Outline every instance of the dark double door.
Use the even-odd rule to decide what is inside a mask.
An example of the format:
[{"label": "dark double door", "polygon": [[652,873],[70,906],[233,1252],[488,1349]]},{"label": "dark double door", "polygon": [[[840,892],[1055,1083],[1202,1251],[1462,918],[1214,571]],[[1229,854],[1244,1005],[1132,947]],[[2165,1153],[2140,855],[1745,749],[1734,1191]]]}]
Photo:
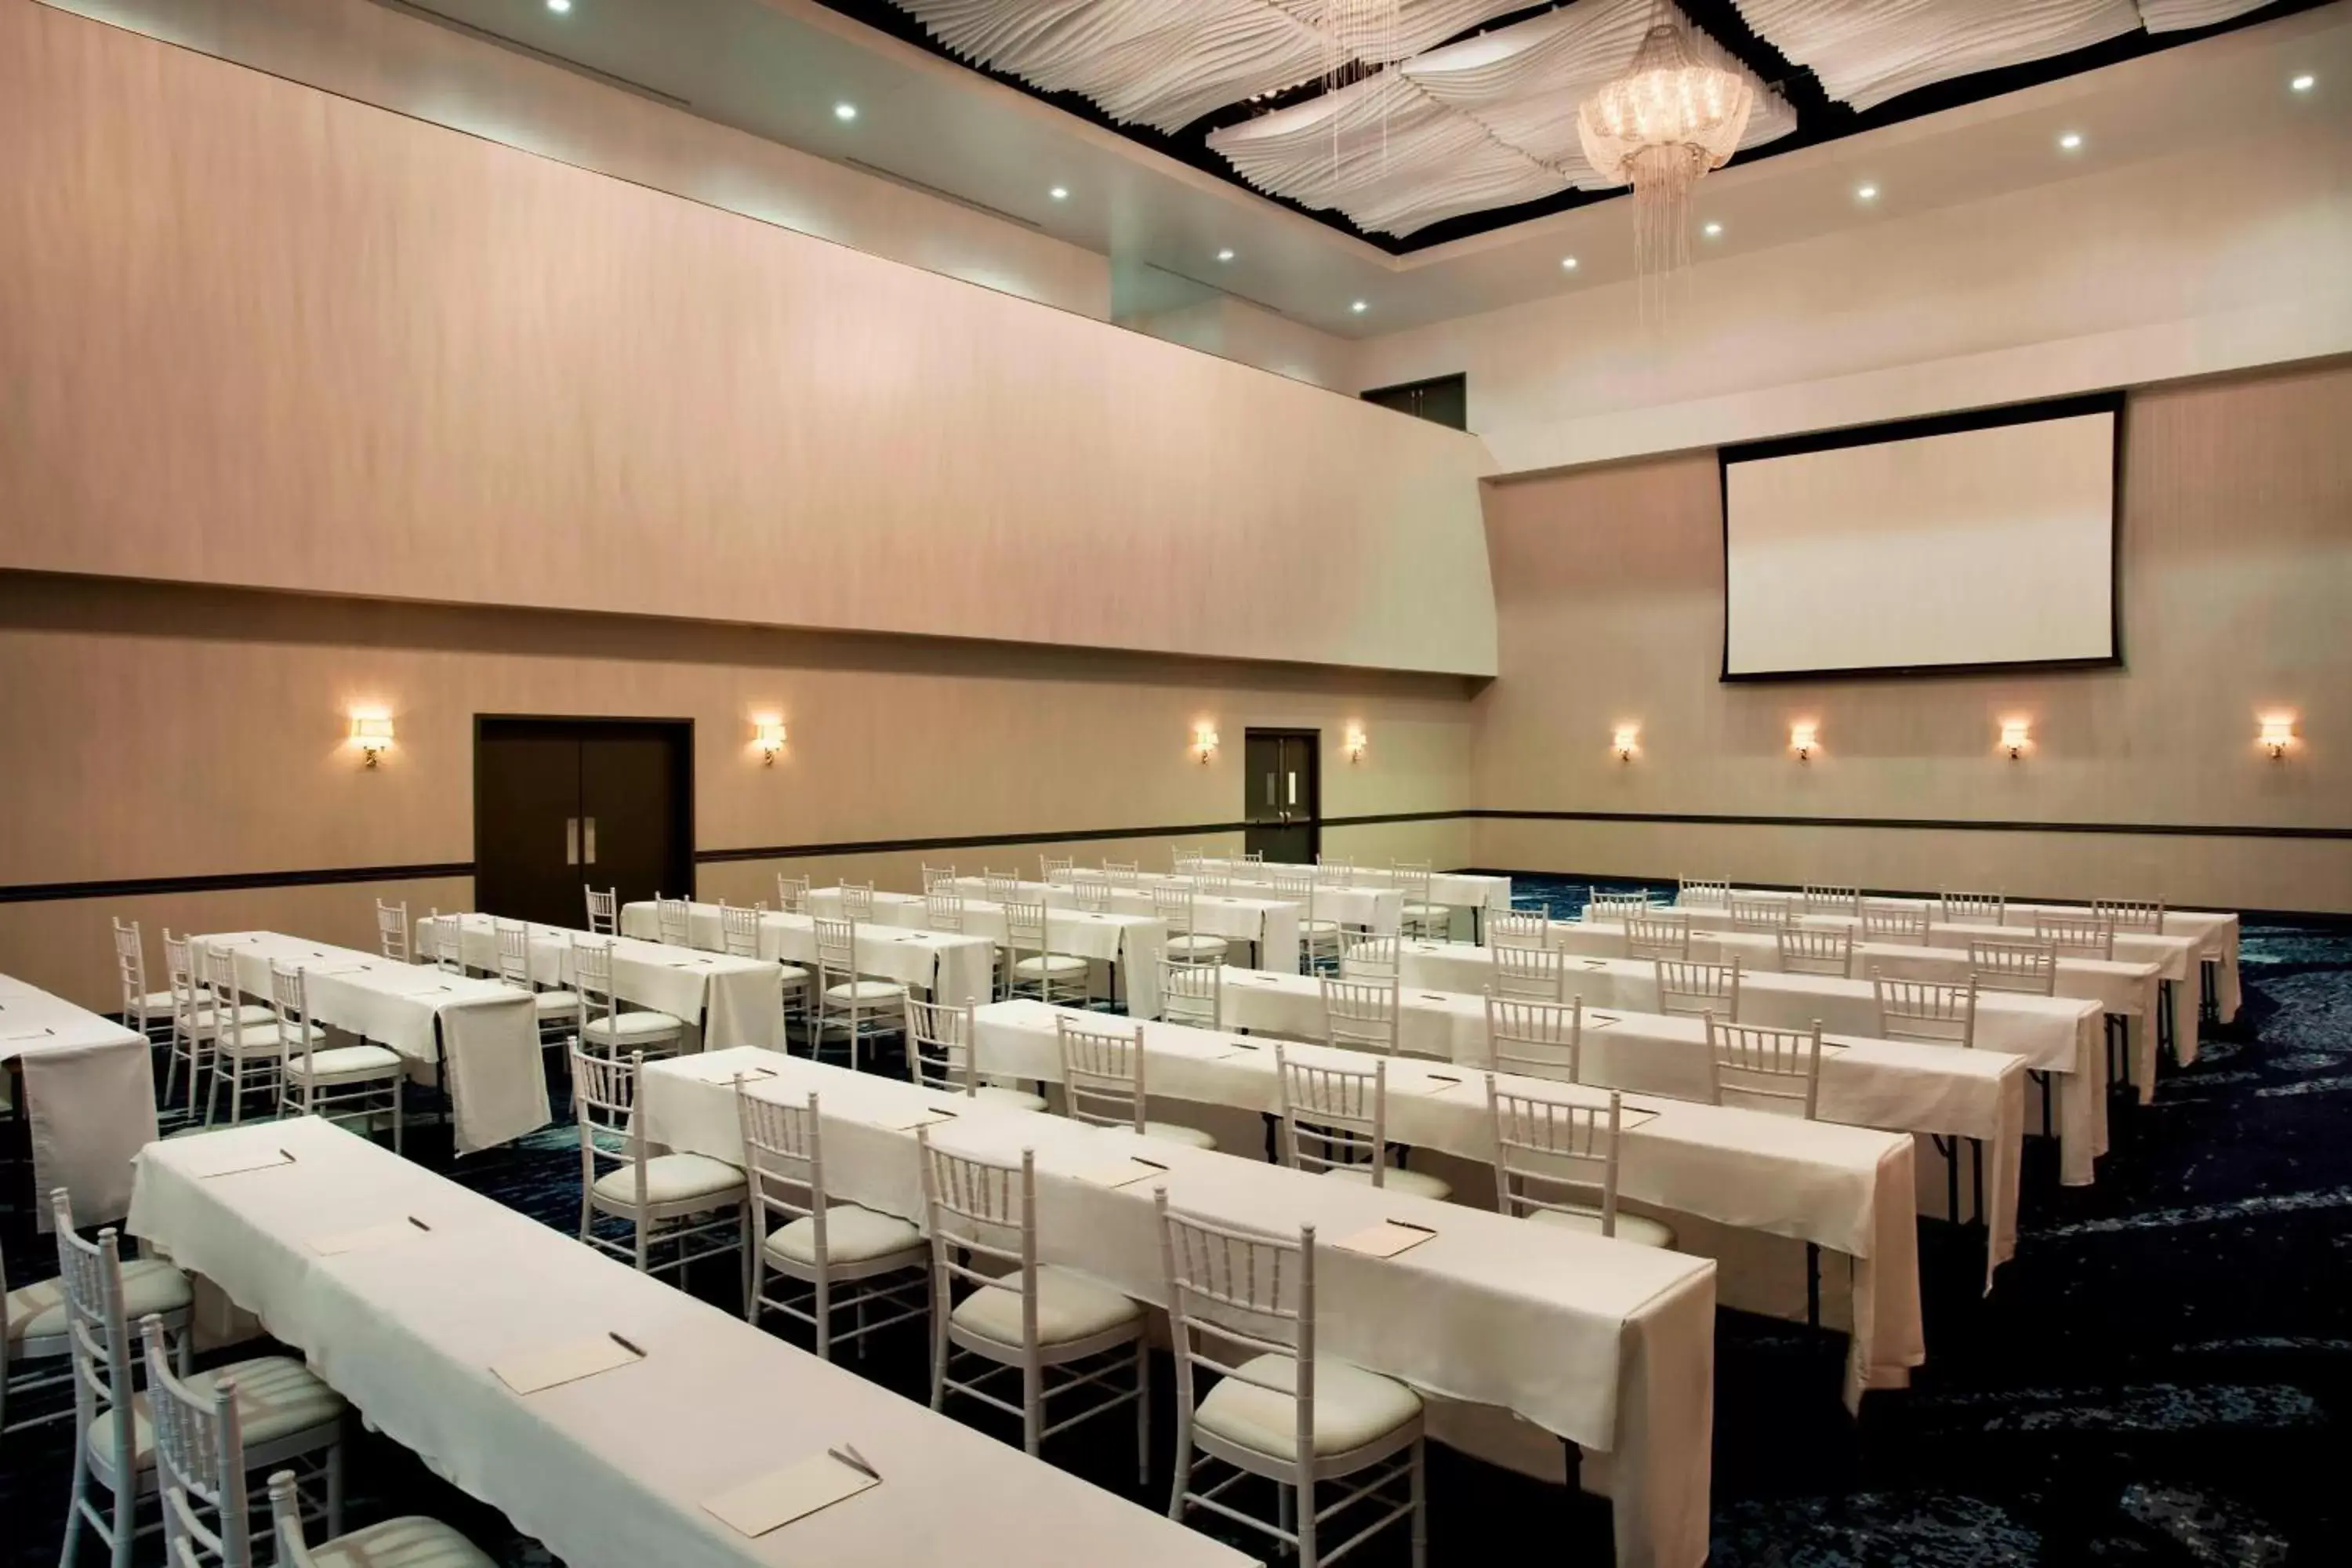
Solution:
[{"label": "dark double door", "polygon": [[583,888],[613,889],[622,903],[693,892],[692,721],[478,717],[476,724],[475,902],[486,913],[577,928],[587,922]]},{"label": "dark double door", "polygon": [[1245,849],[1275,863],[1312,864],[1319,848],[1319,731],[1249,730],[1245,732]]}]

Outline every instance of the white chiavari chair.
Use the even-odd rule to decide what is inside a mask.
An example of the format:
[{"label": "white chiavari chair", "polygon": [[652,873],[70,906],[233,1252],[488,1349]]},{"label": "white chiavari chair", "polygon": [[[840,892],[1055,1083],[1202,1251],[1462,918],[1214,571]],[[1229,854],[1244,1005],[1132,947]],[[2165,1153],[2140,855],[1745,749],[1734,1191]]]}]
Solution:
[{"label": "white chiavari chair", "polygon": [[613,941],[583,941],[575,935],[568,939],[573,987],[580,998],[582,1022],[578,1038],[598,1054],[617,1058],[632,1051],[646,1056],[667,1056],[682,1050],[686,1020],[658,1010],[625,1007],[613,987]]},{"label": "white chiavari chair", "polygon": [[1683,960],[1689,958],[1692,928],[1686,913],[1659,911],[1647,915],[1631,915],[1624,921],[1628,956],[1633,959]]},{"label": "white chiavari chair", "polygon": [[[762,903],[750,907],[733,906],[722,900],[719,907],[722,952],[732,957],[759,961],[761,957],[761,923],[767,910]],[[788,1040],[791,1026],[797,1018],[806,1032],[810,1013],[812,975],[807,967],[772,960],[778,975],[779,1001]]]},{"label": "white chiavari chair", "polygon": [[2008,991],[2047,996],[2054,994],[2057,952],[2053,943],[2039,938],[1974,936],[1969,942],[1969,969],[1980,990]]},{"label": "white chiavari chair", "polygon": [[1112,882],[1100,871],[1074,868],[1070,877],[1070,897],[1072,906],[1084,912],[1101,914],[1109,912],[1112,906]]},{"label": "white chiavari chair", "polygon": [[[134,1560],[139,1500],[157,1489],[157,1458],[152,1396],[139,1391],[125,1300],[129,1296],[116,1229],[107,1226],[93,1242],[75,1233],[68,1195],[61,1190],[52,1194],[64,1310],[63,1328],[72,1360],[75,1394],[75,1455],[61,1564],[74,1564],[85,1524],[108,1550],[112,1568],[129,1568]],[[298,1361],[284,1356],[242,1360],[186,1377],[182,1385],[204,1395],[218,1385],[229,1390],[243,1426],[238,1458],[246,1468],[301,1459],[323,1479],[331,1530],[340,1525],[344,1401]]]},{"label": "white chiavari chair", "polygon": [[[173,1032],[167,1058],[163,1103],[168,1107],[174,1096],[174,1081],[179,1066],[184,1062],[188,1068],[189,1115],[194,1116],[202,1091],[200,1078],[211,1068],[221,1016],[214,1011],[212,993],[188,937],[174,937],[167,929],[163,932],[168,983],[173,995]],[[234,1008],[242,1023],[257,1026],[273,1023],[274,1014],[261,1005],[237,1003]]]},{"label": "white chiavari chair", "polygon": [[[1179,1417],[1171,1518],[1181,1522],[1189,1509],[1202,1509],[1270,1534],[1304,1568],[1319,1568],[1400,1520],[1408,1520],[1413,1568],[1423,1568],[1426,1556],[1423,1412],[1421,1398],[1405,1385],[1320,1352],[1316,1342],[1315,1226],[1303,1225],[1295,1241],[1233,1228],[1171,1211],[1163,1187],[1155,1190],[1176,1371]],[[1273,1524],[1243,1511],[1228,1496],[1252,1475],[1275,1482],[1281,1502]],[[1203,1487],[1197,1480],[1205,1461],[1219,1461],[1234,1473]],[[1331,1526],[1347,1531],[1347,1539],[1329,1552],[1321,1544]],[[1318,1484],[1348,1482],[1338,1500],[1324,1503]],[[1217,1379],[1203,1397],[1195,1384],[1198,1370]]]},{"label": "white chiavari chair", "polygon": [[1699,1016],[1712,1011],[1727,1019],[1737,1019],[1741,965],[1737,959],[1728,963],[1663,959],[1655,960],[1655,979],[1661,1014]]},{"label": "white chiavari chair", "polygon": [[[862,1357],[868,1336],[926,1315],[929,1300],[929,1247],[913,1223],[862,1205],[832,1202],[825,1185],[819,1095],[812,1091],[802,1105],[754,1095],[755,1079],[738,1078],[735,1097],[753,1234],[746,1320],[757,1323],[770,1311],[811,1328],[815,1353],[829,1362],[835,1343],[855,1342]],[[844,1310],[855,1313],[850,1328],[835,1327]]]},{"label": "white chiavari chair", "polygon": [[[5,1257],[0,1257],[0,1436],[72,1417],[73,1405],[50,1401],[47,1391],[64,1388],[74,1381],[64,1279],[58,1276],[12,1288],[8,1283]],[[119,1264],[125,1317],[155,1318],[178,1342],[179,1370],[186,1372],[190,1360],[193,1289],[187,1276],[171,1264],[155,1258],[136,1258]],[[44,1396],[37,1404],[56,1405],[28,1416],[21,1415],[21,1400],[35,1394]],[[20,1414],[13,1419],[8,1411],[12,1401],[20,1403]]]},{"label": "white chiavari chair", "polygon": [[958,877],[956,867],[935,868],[924,862],[920,868],[922,890],[927,895],[942,885],[952,887]]},{"label": "white chiavari chair", "polygon": [[1217,896],[1229,896],[1234,892],[1234,878],[1228,863],[1204,859],[1196,868],[1192,874],[1193,884],[1198,891]]},{"label": "white chiavari chair", "polygon": [[1488,1057],[1493,1069],[1501,1072],[1571,1083],[1580,1082],[1581,996],[1565,1005],[1554,1000],[1521,1000],[1507,998],[1489,992],[1485,999]]},{"label": "white chiavari chair", "polygon": [[2096,900],[2093,903],[2093,917],[2105,920],[2114,930],[2163,934],[2165,906],[2162,901],[2148,901]]},{"label": "white chiavari chair", "polygon": [[205,1118],[207,1126],[216,1122],[220,1092],[226,1083],[228,1092],[230,1123],[240,1124],[247,1097],[258,1090],[272,1106],[277,1102],[288,1050],[302,1048],[303,1037],[282,1036],[278,1014],[272,1008],[262,1024],[251,1023],[242,1001],[233,955],[225,949],[212,948],[204,952],[204,975],[210,995],[209,1011],[215,1021]]},{"label": "white chiavari chair", "polygon": [[593,935],[618,936],[618,903],[616,888],[599,890],[583,884],[588,931]]},{"label": "white chiavari chair", "polygon": [[858,966],[858,921],[819,916],[813,921],[817,965],[818,1012],[812,1037],[812,1054],[821,1058],[827,1036],[837,1033],[845,1044],[850,1068],[857,1068],[861,1051],[868,1041],[895,1031],[902,1021],[908,992],[901,984],[863,976]]},{"label": "white chiavari chair", "polygon": [[498,1568],[497,1561],[479,1552],[455,1530],[427,1516],[404,1516],[333,1538],[314,1548],[306,1544],[304,1518],[296,1496],[294,1474],[280,1470],[269,1477],[268,1495],[272,1510],[277,1568],[362,1568],[376,1563],[387,1568]]},{"label": "white chiavari chair", "polygon": [[1780,967],[1783,972],[1830,974],[1851,978],[1853,933],[1849,928],[1791,927],[1778,931],[1776,939]]},{"label": "white chiavari chair", "polygon": [[965,908],[963,897],[951,880],[942,880],[932,885],[924,894],[924,930],[950,934],[963,934],[965,928]]},{"label": "white chiavari chair", "polygon": [[1160,965],[1161,1019],[1217,1031],[1222,1029],[1222,976],[1219,965],[1182,963],[1164,958]]},{"label": "white chiavari chair", "polygon": [[[1042,881],[1050,884],[1067,881],[1075,868],[1075,858],[1070,857],[1049,857],[1041,854],[1039,859]],[[1013,874],[1017,879],[1017,872]]]},{"label": "white chiavari chair", "polygon": [[1802,909],[1806,915],[1832,915],[1859,916],[1863,890],[1857,886],[1807,884],[1801,888]]},{"label": "white chiavari chair", "polygon": [[690,948],[694,945],[691,933],[691,904],[688,899],[666,897],[657,892],[655,900],[656,918],[657,941],[664,945]]},{"label": "white chiavari chair", "polygon": [[1393,883],[1402,893],[1401,933],[1410,937],[1442,937],[1451,932],[1452,909],[1434,902],[1432,895],[1433,869],[1428,862],[1395,862],[1391,867]]},{"label": "white chiavari chair", "polygon": [[541,989],[532,974],[530,931],[526,922],[498,918],[493,923],[498,973],[501,983],[531,994],[541,1046],[560,1044],[580,1027],[581,1002],[576,991],[559,988]]},{"label": "white chiavari chair", "polygon": [[1168,928],[1163,952],[1171,962],[1213,968],[1224,963],[1230,945],[1223,937],[1201,933],[1196,930],[1197,911],[1193,887],[1186,882],[1156,882],[1149,889],[1155,917]]},{"label": "white chiavari chair", "polygon": [[2006,903],[2005,894],[1947,890],[1940,893],[1938,900],[1938,920],[1941,923],[1979,925],[2000,927],[2005,923]]},{"label": "white chiavari chair", "polygon": [[381,1117],[389,1116],[395,1153],[404,1150],[404,1091],[407,1063],[390,1048],[364,1043],[326,1047],[324,1032],[312,1020],[308,1000],[306,972],[272,962],[270,971],[278,1038],[287,1043],[278,1084],[279,1116],[318,1116],[371,1134]]},{"label": "white chiavari chair", "polygon": [[[648,1088],[642,1052],[605,1058],[576,1047],[570,1052],[572,1098],[581,1149],[580,1239],[652,1275],[674,1273],[682,1289],[689,1265],[708,1258],[734,1255],[745,1293],[749,1295],[752,1216],[746,1173],[736,1166],[703,1154],[663,1150],[643,1137],[640,1103]],[[598,1235],[599,1216],[625,1221],[630,1228],[625,1239]]]},{"label": "white chiavari chair", "polygon": [[1324,977],[1319,981],[1324,1017],[1324,1043],[1333,1047],[1395,1055],[1399,1047],[1399,983],[1394,980],[1368,981]]},{"label": "white chiavari chair", "polygon": [[1280,1091],[1281,1155],[1285,1166],[1444,1202],[1451,1196],[1450,1184],[1438,1177],[1389,1163],[1394,1145],[1386,1136],[1386,1058],[1374,1059],[1369,1071],[1323,1066],[1289,1059],[1281,1041],[1274,1045]]},{"label": "white chiavari chair", "polygon": [[810,879],[804,876],[791,876],[779,871],[776,875],[777,906],[780,911],[795,914],[807,914],[811,889]]},{"label": "white chiavari chair", "polygon": [[1392,935],[1362,938],[1349,945],[1340,966],[1340,977],[1348,981],[1385,983],[1393,985],[1401,982],[1401,939]]},{"label": "white chiavari chair", "polygon": [[1318,909],[1318,887],[1314,871],[1278,867],[1267,870],[1267,883],[1276,899],[1298,905],[1298,972],[1317,974],[1328,969],[1341,967],[1349,936],[1339,921],[1324,918]]},{"label": "white chiavari chair", "polygon": [[1140,1025],[1101,1028],[1062,1016],[1056,1017],[1057,1041],[1062,1067],[1066,1113],[1070,1119],[1093,1125],[1127,1129],[1137,1133],[1203,1150],[1215,1148],[1215,1139],[1207,1132],[1179,1124],[1148,1120],[1147,1058]]},{"label": "white chiavari chair", "polygon": [[1556,950],[1540,947],[1496,946],[1493,950],[1495,974],[1493,988],[1496,996],[1558,1003],[1565,996],[1566,955]]},{"label": "white chiavari chair", "polygon": [[[1149,1478],[1149,1318],[1139,1304],[1059,1265],[1039,1265],[1034,1150],[1024,1149],[1018,1168],[996,1165],[932,1148],[925,1127],[916,1131],[931,1251],[933,1352],[930,1407],[941,1411],[950,1392],[1021,1418],[1024,1450],[1035,1458],[1045,1438],[1129,1404],[1136,1405],[1139,1484]],[[1054,1419],[1053,1405],[1089,1388],[1099,1391],[1069,1414]],[[1133,1365],[1133,1384],[1120,1389],[1115,1380],[1123,1362]]]},{"label": "white chiavari chair", "polygon": [[1795,903],[1782,897],[1745,898],[1734,896],[1727,900],[1731,927],[1738,931],[1775,931],[1794,925]]},{"label": "white chiavari chair", "polygon": [[1678,907],[1723,909],[1728,906],[1731,884],[1727,878],[1712,879],[1680,878],[1675,902]]},{"label": "white chiavari chair", "polygon": [[1013,1087],[983,1081],[977,1073],[974,1053],[974,1007],[970,1001],[959,1005],[930,1002],[909,996],[906,1002],[909,1076],[920,1089],[985,1100],[1036,1111],[1047,1110],[1047,1101],[1041,1096]]},{"label": "white chiavari chair", "polygon": [[1647,915],[1653,908],[1647,889],[1624,890],[1606,889],[1594,887],[1590,891],[1583,917],[1588,921],[1612,922],[1622,923]]},{"label": "white chiavari chair", "polygon": [[[1235,858],[1238,863],[1246,866],[1263,866],[1265,862],[1265,855],[1264,850],[1244,850]],[[1344,868],[1349,863],[1345,861],[1340,861],[1336,863]]]},{"label": "white chiavari chair", "polygon": [[1085,1005],[1090,998],[1090,964],[1082,957],[1052,952],[1050,918],[1047,904],[1016,901],[1003,904],[1009,963],[1005,973],[1009,997],[1032,996],[1049,1005],[1070,1004]]},{"label": "white chiavari chair", "polygon": [[1000,870],[993,868],[984,868],[982,878],[986,899],[990,901],[1003,905],[1018,900],[1022,896],[1018,870]]},{"label": "white chiavari chair", "polygon": [[467,973],[463,947],[463,911],[444,916],[436,908],[429,908],[420,936],[419,944],[421,959],[445,973],[464,976]]},{"label": "white chiavari chair", "polygon": [[1102,876],[1115,888],[1129,889],[1139,887],[1140,880],[1140,863],[1134,861],[1116,862],[1105,859],[1101,868]]},{"label": "white chiavari chair", "polygon": [[842,882],[837,889],[839,918],[859,924],[868,924],[873,922],[876,889],[872,882],[858,883]]},{"label": "white chiavari chair", "polygon": [[1864,942],[1890,942],[1926,945],[1929,940],[1930,925],[1927,910],[1923,908],[1882,901],[1864,900],[1860,916],[1860,938]]},{"label": "white chiavari chair", "polygon": [[1181,877],[1194,874],[1203,858],[1202,846],[1172,846],[1171,853],[1171,873]]},{"label": "white chiavari chair", "polygon": [[[1974,976],[1967,984],[1895,979],[1874,971],[1873,976],[1880,1038],[1973,1047],[1979,987]],[[1931,1142],[1947,1161],[1949,1217],[1957,1223],[1960,1218],[1957,1135],[1930,1134]],[[1975,1213],[1983,1215],[1981,1142],[1970,1139],[1975,1148]]]},{"label": "white chiavari chair", "polygon": [[1499,951],[1507,948],[1540,949],[1550,946],[1550,926],[1548,909],[1543,910],[1523,910],[1498,911],[1488,918],[1486,924],[1486,944]]},{"label": "white chiavari chair", "polygon": [[120,917],[113,919],[113,936],[124,1026],[142,1034],[151,1044],[163,1043],[158,1029],[169,1030],[175,1000],[171,991],[152,992],[148,991],[142,937],[139,922],[124,922]]},{"label": "white chiavari chair", "polygon": [[387,959],[404,963],[411,962],[411,932],[407,916],[407,906],[404,900],[396,903],[377,900],[375,906],[381,955]]},{"label": "white chiavari chair", "polygon": [[1499,1207],[1504,1214],[1643,1246],[1672,1249],[1676,1237],[1671,1227],[1656,1220],[1620,1210],[1618,1202],[1622,1114],[1621,1094],[1611,1090],[1606,1106],[1568,1103],[1506,1090],[1492,1073],[1485,1075],[1495,1142],[1494,1163]]},{"label": "white chiavari chair", "polygon": [[2034,931],[2039,939],[2052,944],[2058,955],[2105,961],[2113,959],[2115,928],[2111,921],[2097,916],[2082,916],[2042,911],[2036,914]]},{"label": "white chiavari chair", "polygon": [[1709,1013],[1704,1016],[1715,1084],[1714,1103],[1787,1112],[1792,1110],[1807,1121],[1817,1120],[1822,1025],[1817,1021],[1807,1030],[1734,1023]]}]

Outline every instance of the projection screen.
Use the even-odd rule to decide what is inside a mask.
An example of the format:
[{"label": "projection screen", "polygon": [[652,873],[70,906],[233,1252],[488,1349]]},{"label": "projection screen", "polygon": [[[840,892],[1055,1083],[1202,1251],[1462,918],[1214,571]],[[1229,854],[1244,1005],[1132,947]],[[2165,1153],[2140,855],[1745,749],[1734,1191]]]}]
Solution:
[{"label": "projection screen", "polygon": [[1726,594],[1724,679],[2113,661],[2117,657],[2114,546],[2118,399],[2098,399],[1976,416],[1968,427],[1899,426],[1723,450]]}]

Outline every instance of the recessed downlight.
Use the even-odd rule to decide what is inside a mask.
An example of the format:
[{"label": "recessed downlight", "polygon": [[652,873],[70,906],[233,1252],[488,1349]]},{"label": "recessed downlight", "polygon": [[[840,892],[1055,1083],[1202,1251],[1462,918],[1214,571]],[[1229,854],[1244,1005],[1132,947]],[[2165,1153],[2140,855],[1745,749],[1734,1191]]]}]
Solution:
[{"label": "recessed downlight", "polygon": [[1702,230],[1703,235],[1706,237],[1713,238],[1720,237],[1723,232],[1723,225],[1719,222],[1711,221],[1705,224]]},{"label": "recessed downlight", "polygon": [[1865,203],[1874,201],[1879,196],[1879,188],[1874,184],[1865,183],[1858,186],[1855,191],[1856,199]]},{"label": "recessed downlight", "polygon": [[841,101],[835,105],[833,112],[835,120],[845,122],[852,121],[857,119],[859,111],[855,104],[847,101]]},{"label": "recessed downlight", "polygon": [[1049,195],[1054,201],[1062,201],[1066,200],[1069,195],[1068,189],[1064,186],[1057,185],[1050,188]]},{"label": "recessed downlight", "polygon": [[1231,248],[1222,248],[1216,254],[1216,259],[1220,262],[1229,262],[1234,259],[1235,252]]},{"label": "recessed downlight", "polygon": [[2291,79],[2290,85],[2291,89],[2296,92],[2307,92],[2313,89],[2315,85],[2315,76],[2310,73],[2301,73]]},{"label": "recessed downlight", "polygon": [[2079,150],[2084,142],[2084,138],[2080,132],[2069,132],[2059,136],[2057,144],[2061,150],[2071,152]]},{"label": "recessed downlight", "polygon": [[1351,312],[1359,314],[1366,312],[1369,308],[1368,301],[1361,300],[1355,300],[1350,306]]},{"label": "recessed downlight", "polygon": [[572,0],[546,0],[547,9],[553,13],[561,15],[569,13],[572,8]]},{"label": "recessed downlight", "polygon": [[1579,259],[1573,256],[1563,257],[1560,262],[1560,266],[1563,270],[1571,271],[1576,270],[1579,265]]}]

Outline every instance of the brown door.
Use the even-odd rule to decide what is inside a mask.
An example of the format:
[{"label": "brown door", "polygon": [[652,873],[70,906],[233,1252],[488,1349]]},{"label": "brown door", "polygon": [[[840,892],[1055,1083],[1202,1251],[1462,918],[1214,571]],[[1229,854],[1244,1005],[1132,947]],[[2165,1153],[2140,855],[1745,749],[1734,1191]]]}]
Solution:
[{"label": "brown door", "polygon": [[1254,730],[1245,731],[1245,848],[1275,863],[1312,864],[1319,846],[1319,731]]},{"label": "brown door", "polygon": [[476,761],[476,903],[486,912],[568,927],[585,926],[584,887],[613,888],[625,904],[660,893],[692,893],[691,721],[549,719],[482,716],[478,719]]}]

